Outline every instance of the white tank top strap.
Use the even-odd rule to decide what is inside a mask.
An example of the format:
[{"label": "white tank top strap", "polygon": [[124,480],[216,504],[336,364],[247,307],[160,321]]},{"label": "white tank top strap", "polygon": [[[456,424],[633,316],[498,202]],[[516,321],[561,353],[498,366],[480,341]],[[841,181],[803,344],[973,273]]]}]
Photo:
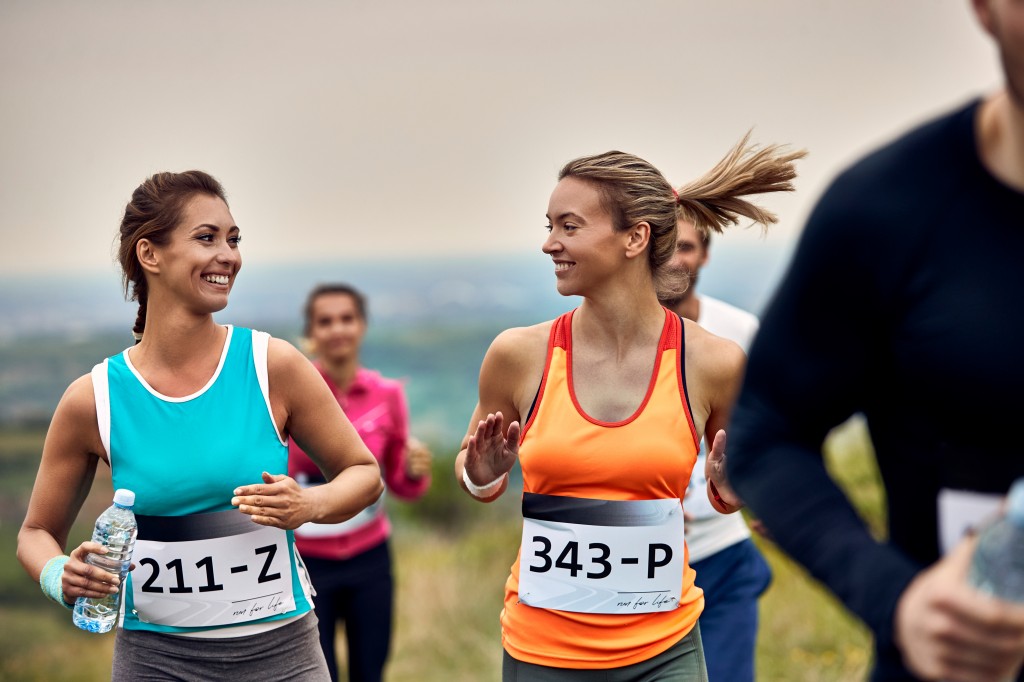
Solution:
[{"label": "white tank top strap", "polygon": [[271,405],[269,387],[268,354],[270,335],[263,331],[252,330],[252,349],[254,366],[261,391],[272,424],[280,442],[287,445],[287,441],[282,436],[278,429]]},{"label": "white tank top strap", "polygon": [[93,388],[97,419],[101,441],[109,464],[110,460],[110,435],[111,431],[109,389],[107,361],[105,358],[101,363],[96,364],[91,371],[91,377]]}]

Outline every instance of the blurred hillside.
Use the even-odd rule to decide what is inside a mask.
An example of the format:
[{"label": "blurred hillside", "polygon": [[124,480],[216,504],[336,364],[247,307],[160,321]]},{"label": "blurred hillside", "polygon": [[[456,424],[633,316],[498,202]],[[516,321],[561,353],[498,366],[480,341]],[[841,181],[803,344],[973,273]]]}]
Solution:
[{"label": "blurred hillside", "polygon": [[[367,292],[370,303],[370,329],[363,356],[364,364],[389,376],[405,378],[414,428],[421,436],[444,443],[460,439],[476,399],[477,372],[489,343],[502,329],[548,320],[578,304],[578,299],[561,297],[555,289],[551,260],[541,254],[502,258],[342,262],[283,267],[244,266],[228,307],[217,320],[260,329],[297,343],[301,332],[300,311],[309,288],[320,282],[348,281]],[[124,303],[117,273],[54,276],[32,280],[0,276],[0,424],[46,424],[65,387],[101,359],[118,352],[131,343],[129,329],[135,318],[135,305]],[[724,240],[714,245],[712,263],[704,270],[698,290],[756,312],[764,305],[788,255],[788,247],[767,241],[739,247]]]}]

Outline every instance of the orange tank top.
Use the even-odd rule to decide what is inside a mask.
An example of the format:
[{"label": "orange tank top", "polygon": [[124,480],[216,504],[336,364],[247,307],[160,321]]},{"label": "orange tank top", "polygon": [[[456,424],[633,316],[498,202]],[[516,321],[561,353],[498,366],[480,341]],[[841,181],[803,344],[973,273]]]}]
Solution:
[{"label": "orange tank top", "polygon": [[[682,499],[697,457],[699,440],[690,413],[683,376],[682,321],[668,309],[647,394],[636,412],[624,421],[611,423],[590,418],[577,403],[572,381],[572,311],[554,321],[549,340],[545,371],[536,401],[521,436],[519,457],[524,479],[524,493],[605,500],[633,500]],[[670,648],[691,630],[703,609],[703,591],[694,585],[695,572],[689,567],[684,538],[680,533],[676,547],[684,557],[679,607],[669,611],[637,614],[583,613],[532,607],[519,601],[520,561],[513,563],[506,587],[501,621],[503,646],[513,659],[558,668],[595,669],[617,668],[644,661]]]}]

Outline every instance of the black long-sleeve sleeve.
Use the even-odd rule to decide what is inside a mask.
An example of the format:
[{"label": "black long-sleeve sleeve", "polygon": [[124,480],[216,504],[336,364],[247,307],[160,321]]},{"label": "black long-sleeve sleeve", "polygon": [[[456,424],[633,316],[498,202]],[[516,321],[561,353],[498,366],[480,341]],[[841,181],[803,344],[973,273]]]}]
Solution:
[{"label": "black long-sleeve sleeve", "polygon": [[[977,103],[920,128],[861,161],[836,180],[811,215],[789,270],[764,316],[750,354],[746,379],[729,430],[728,472],[733,485],[785,550],[842,599],[874,631],[879,655],[874,679],[909,679],[892,644],[893,613],[900,595],[919,570],[939,557],[936,499],[942,488],[1004,493],[1013,479],[1024,474],[1024,457],[1017,432],[1024,396],[1024,316],[1017,298],[1024,285],[1024,270],[1016,261],[1024,249],[1024,196],[999,183],[983,167],[975,151],[973,125]],[[859,412],[866,415],[887,494],[890,541],[877,543],[828,474],[820,453],[827,431]]]}]

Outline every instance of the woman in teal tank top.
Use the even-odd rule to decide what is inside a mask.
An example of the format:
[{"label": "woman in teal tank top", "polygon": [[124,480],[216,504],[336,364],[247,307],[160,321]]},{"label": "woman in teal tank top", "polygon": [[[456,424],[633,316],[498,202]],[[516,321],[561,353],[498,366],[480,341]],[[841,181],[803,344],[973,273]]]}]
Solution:
[{"label": "woman in teal tank top", "polygon": [[[155,174],[136,189],[121,222],[119,255],[126,293],[139,302],[134,346],[104,361],[69,387],[54,413],[18,546],[18,556],[28,573],[38,580],[45,571],[60,571],[60,590],[52,586],[47,595],[69,608],[79,596],[94,598],[124,589],[122,618],[115,645],[112,679],[222,679],[226,674],[267,679],[328,679],[304,568],[294,545],[292,530],[306,522],[335,523],[348,519],[379,497],[382,488],[378,466],[315,369],[296,348],[260,332],[215,323],[212,314],[223,309],[241,266],[240,235],[218,182],[201,171]],[[139,533],[132,572],[121,587],[112,575],[83,561],[101,546],[85,541],[64,556],[68,535],[101,461],[109,465],[115,486],[135,490]],[[303,490],[287,474],[287,438],[294,438],[322,469],[328,484]]]}]

